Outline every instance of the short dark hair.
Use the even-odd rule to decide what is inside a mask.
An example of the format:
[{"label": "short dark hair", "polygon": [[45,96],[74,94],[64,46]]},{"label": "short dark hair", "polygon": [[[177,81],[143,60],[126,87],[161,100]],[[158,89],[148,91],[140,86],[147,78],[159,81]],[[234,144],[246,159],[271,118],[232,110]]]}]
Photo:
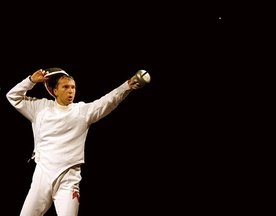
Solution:
[{"label": "short dark hair", "polygon": [[[74,78],[72,76],[61,73],[57,73],[59,74],[52,75],[48,82],[49,87],[53,89],[57,87],[58,82],[61,77],[67,77],[74,80]],[[48,71],[50,73],[58,71],[65,71],[61,68],[57,67],[53,67],[45,69],[45,71]]]}]

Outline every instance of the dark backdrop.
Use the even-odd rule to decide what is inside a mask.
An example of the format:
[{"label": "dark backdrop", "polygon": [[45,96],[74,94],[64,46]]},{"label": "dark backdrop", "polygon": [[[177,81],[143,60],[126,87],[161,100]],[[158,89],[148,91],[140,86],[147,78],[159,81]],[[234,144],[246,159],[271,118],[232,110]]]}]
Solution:
[{"label": "dark backdrop", "polygon": [[[217,198],[230,189],[223,187],[230,169],[227,159],[231,150],[228,123],[232,116],[229,90],[226,86],[233,80],[226,50],[231,49],[231,41],[226,40],[229,22],[221,9],[215,10],[213,5],[178,5],[159,3],[153,6],[146,4],[120,5],[113,3],[108,5],[93,6],[83,5],[46,6],[33,10],[17,11],[17,18],[5,23],[6,17],[2,18],[2,39],[1,60],[0,93],[2,164],[1,182],[5,196],[2,209],[10,215],[18,215],[30,185],[34,162],[27,163],[33,148],[31,124],[8,103],[5,95],[9,89],[39,68],[60,67],[75,77],[77,84],[77,93],[75,101],[92,101],[113,89],[132,76],[140,69],[146,69],[150,74],[152,79],[150,84],[132,93],[108,116],[91,126],[87,139],[85,150],[86,163],[82,166],[81,202],[79,215],[107,215],[111,214],[130,215],[161,214],[175,215],[173,211],[212,209],[214,204],[209,205],[207,201],[222,202]],[[27,94],[39,97],[50,97],[43,86],[39,84]],[[55,215],[53,207],[46,215]]]}]

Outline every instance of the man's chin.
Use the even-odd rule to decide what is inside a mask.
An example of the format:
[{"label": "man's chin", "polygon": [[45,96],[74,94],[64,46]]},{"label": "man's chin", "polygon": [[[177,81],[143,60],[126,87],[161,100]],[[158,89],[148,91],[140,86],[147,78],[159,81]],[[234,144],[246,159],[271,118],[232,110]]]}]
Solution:
[{"label": "man's chin", "polygon": [[73,100],[67,100],[66,105],[72,104],[73,102]]},{"label": "man's chin", "polygon": [[73,103],[73,98],[68,98],[67,101],[69,103]]}]

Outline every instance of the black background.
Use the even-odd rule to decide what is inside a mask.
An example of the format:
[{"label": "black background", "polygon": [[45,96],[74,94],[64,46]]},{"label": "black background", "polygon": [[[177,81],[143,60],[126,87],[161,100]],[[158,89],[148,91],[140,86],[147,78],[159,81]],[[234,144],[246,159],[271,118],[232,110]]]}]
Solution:
[{"label": "black background", "polygon": [[[195,5],[166,3],[150,4],[138,2],[130,4],[108,3],[101,5],[68,5],[68,1],[65,5],[42,5],[31,10],[26,9],[27,5],[17,6],[15,11],[13,7],[7,7],[8,17],[2,17],[2,55],[0,104],[1,118],[2,171],[1,182],[5,196],[2,209],[10,215],[18,215],[30,185],[34,162],[27,163],[33,148],[32,125],[7,102],[5,95],[10,88],[38,69],[52,67],[61,67],[76,79],[77,93],[75,100],[88,102],[98,98],[131,77],[140,69],[146,69],[151,75],[151,83],[139,90],[133,92],[108,116],[90,127],[85,149],[86,163],[82,166],[81,199],[79,215],[104,215],[115,214],[124,215],[165,214],[172,215],[180,211],[203,211],[211,213],[220,211],[214,205],[218,204],[222,207],[229,204],[222,201],[234,188],[236,179],[231,174],[236,164],[232,162],[239,159],[240,153],[236,152],[234,138],[239,131],[230,125],[235,122],[239,103],[233,103],[239,81],[235,79],[237,74],[233,73],[233,61],[239,53],[234,49],[237,35],[233,34],[231,20],[220,5],[214,4]],[[50,97],[43,85],[39,84],[27,94],[39,97]],[[54,207],[46,215],[55,215]],[[7,22],[9,17],[15,17]]]}]

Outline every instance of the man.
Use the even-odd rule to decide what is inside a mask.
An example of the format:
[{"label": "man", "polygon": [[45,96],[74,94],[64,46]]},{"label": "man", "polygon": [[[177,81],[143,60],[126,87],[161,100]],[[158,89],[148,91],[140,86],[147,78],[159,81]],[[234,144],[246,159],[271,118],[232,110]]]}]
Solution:
[{"label": "man", "polygon": [[[76,91],[76,84],[74,78],[60,68],[51,68],[44,70],[38,70],[13,87],[7,94],[7,98],[11,105],[30,121],[32,125],[34,140],[34,149],[32,157],[36,163],[31,185],[21,210],[20,216],[39,216],[44,215],[54,202],[56,211],[59,216],[78,216],[80,197],[80,191],[79,186],[81,179],[81,166],[84,162],[84,148],[85,142],[90,125],[98,121],[107,115],[119,105],[129,94],[132,90],[141,88],[150,81],[150,76],[146,71],[140,70],[130,79],[97,100],[88,103],[82,102],[74,103]],[[39,82],[44,83],[45,87],[54,100],[50,100],[45,98],[41,99],[27,96],[26,93],[34,87]]]}]

